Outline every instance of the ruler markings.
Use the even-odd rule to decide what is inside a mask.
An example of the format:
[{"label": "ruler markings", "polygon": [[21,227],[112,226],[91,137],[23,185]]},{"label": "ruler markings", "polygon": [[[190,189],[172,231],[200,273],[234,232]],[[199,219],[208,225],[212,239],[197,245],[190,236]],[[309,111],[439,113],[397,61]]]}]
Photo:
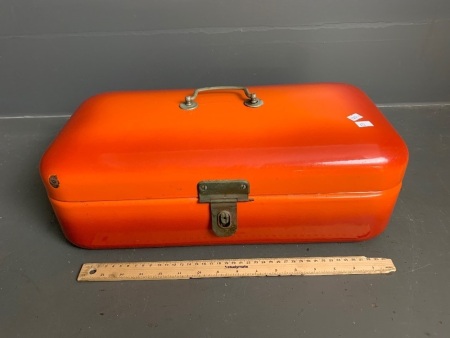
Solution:
[{"label": "ruler markings", "polygon": [[364,256],[340,256],[338,257],[306,257],[284,258],[262,258],[207,260],[170,261],[142,262],[89,263],[83,264],[77,281],[113,281],[136,280],[157,280],[238,277],[288,276],[348,275],[353,274],[383,274],[396,271],[392,260],[383,258],[368,258]]}]

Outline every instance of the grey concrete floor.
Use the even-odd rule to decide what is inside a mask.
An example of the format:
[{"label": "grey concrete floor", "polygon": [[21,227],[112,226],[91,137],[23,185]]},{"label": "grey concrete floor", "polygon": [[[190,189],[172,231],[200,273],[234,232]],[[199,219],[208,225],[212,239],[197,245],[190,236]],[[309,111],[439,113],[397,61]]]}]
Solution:
[{"label": "grey concrete floor", "polygon": [[[206,247],[162,248],[93,251],[76,248],[65,240],[54,217],[38,174],[38,162],[46,147],[65,122],[66,118],[0,119],[0,336],[5,337],[123,337],[128,336],[189,337],[444,337],[450,336],[450,187],[450,106],[382,108],[384,112],[407,142],[410,152],[410,161],[403,188],[388,229],[376,239],[361,243],[331,244],[251,245]],[[332,256],[337,255],[361,255],[392,258],[398,271],[387,275],[304,277],[271,277],[259,278],[97,283],[77,283],[76,277],[83,262],[138,261],[253,257]]]}]

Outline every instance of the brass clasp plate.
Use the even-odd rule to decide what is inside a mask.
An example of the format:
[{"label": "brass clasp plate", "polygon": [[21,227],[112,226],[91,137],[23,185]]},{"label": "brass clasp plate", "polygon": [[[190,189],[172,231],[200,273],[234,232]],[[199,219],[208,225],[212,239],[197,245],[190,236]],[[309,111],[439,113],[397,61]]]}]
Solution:
[{"label": "brass clasp plate", "polygon": [[247,202],[251,201],[248,196],[250,191],[249,184],[246,180],[217,180],[213,181],[200,181],[197,186],[199,203],[210,203],[211,224],[213,232],[220,237],[225,237],[233,235],[237,230],[237,202]]}]

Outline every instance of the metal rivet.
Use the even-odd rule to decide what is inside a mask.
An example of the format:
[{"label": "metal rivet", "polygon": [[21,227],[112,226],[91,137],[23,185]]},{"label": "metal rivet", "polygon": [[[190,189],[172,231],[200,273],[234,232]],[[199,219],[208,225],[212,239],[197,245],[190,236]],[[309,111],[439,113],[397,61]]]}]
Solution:
[{"label": "metal rivet", "polygon": [[243,189],[244,191],[247,187],[247,185],[243,184],[241,186],[242,191]]},{"label": "metal rivet", "polygon": [[49,182],[52,187],[54,188],[58,188],[60,183],[56,175],[51,175],[49,178]]},{"label": "metal rivet", "polygon": [[200,185],[200,187],[199,187],[201,191],[206,191],[207,189],[207,185],[203,184],[204,185]]}]

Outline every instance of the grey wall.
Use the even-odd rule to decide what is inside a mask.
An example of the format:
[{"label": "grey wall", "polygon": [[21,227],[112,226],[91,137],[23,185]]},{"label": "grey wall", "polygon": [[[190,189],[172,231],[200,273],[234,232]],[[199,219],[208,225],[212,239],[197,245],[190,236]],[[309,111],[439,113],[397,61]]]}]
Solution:
[{"label": "grey wall", "polygon": [[450,101],[450,1],[446,0],[277,0],[159,0],[85,0],[79,1],[57,0],[23,1],[17,0],[0,0],[0,116],[70,114],[82,100],[95,93],[123,89],[179,88],[226,84],[243,84],[247,85],[325,81],[349,82],[361,86],[377,103]]}]

